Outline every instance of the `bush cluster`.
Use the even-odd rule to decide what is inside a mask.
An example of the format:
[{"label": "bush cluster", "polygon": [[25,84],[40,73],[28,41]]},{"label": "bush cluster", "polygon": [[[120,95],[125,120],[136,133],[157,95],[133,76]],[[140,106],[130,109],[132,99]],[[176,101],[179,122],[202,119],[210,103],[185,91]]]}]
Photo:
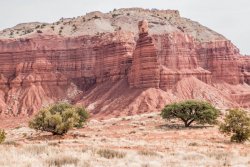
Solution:
[{"label": "bush cluster", "polygon": [[55,104],[45,108],[41,109],[38,113],[34,118],[34,119],[29,122],[29,127],[38,130],[50,132],[54,135],[62,135],[68,132],[68,130],[72,129],[74,127],[78,127],[78,128],[82,127],[84,123],[85,123],[89,116],[88,112],[82,107],[76,107],[70,104],[66,103],[57,103]]},{"label": "bush cluster", "polygon": [[231,109],[233,110],[229,110],[229,112],[226,116],[223,123],[220,126],[220,130],[221,132],[226,134],[231,135],[231,141],[241,143],[246,141],[250,139],[250,118],[247,114],[247,112],[239,109]]}]

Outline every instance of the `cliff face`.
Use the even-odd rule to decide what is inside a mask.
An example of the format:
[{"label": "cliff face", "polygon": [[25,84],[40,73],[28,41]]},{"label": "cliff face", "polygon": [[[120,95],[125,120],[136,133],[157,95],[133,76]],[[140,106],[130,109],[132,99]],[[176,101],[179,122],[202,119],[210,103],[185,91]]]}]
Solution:
[{"label": "cliff face", "polygon": [[119,32],[114,34],[106,34],[102,36],[94,37],[85,36],[74,38],[66,38],[51,36],[39,36],[27,39],[1,40],[0,52],[1,62],[1,80],[2,90],[1,102],[2,113],[10,113],[15,115],[24,114],[31,114],[42,106],[59,100],[73,100],[75,96],[96,84],[104,82],[108,80],[116,81],[125,77],[132,60],[132,53],[134,45],[134,40],[132,34]]},{"label": "cliff face", "polygon": [[[240,55],[239,50],[228,40],[222,36],[205,28],[197,23],[181,17],[177,11],[169,11],[145,10],[137,9],[121,9],[110,14],[92,13],[74,20],[64,20],[52,25],[56,31],[57,26],[65,25],[62,35],[52,34],[49,27],[43,29],[43,33],[31,33],[18,38],[0,39],[0,115],[31,115],[43,106],[61,100],[67,100],[73,103],[85,105],[89,110],[97,115],[125,115],[158,110],[168,103],[185,99],[197,99],[208,100],[220,108],[241,106],[250,107],[250,57]],[[72,23],[77,27],[71,35],[66,33]],[[0,32],[4,38],[9,29],[4,32]],[[24,27],[32,28],[31,24]],[[87,30],[89,34],[84,35]],[[23,26],[19,25],[18,29]],[[14,27],[13,31],[17,31]]]}]

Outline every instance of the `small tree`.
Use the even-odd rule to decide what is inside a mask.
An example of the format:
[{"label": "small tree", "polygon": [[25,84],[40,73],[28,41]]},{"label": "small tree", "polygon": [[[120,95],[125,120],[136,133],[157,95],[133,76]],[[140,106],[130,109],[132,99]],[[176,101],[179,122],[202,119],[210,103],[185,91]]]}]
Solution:
[{"label": "small tree", "polygon": [[182,102],[176,103],[175,103],[168,105],[167,104],[163,110],[162,109],[161,116],[165,119],[171,119],[176,118],[181,119],[184,123],[185,127],[189,127],[193,122],[197,122],[199,124],[215,124],[216,122],[216,120],[219,115],[219,111],[209,103],[207,102],[191,100],[190,100]]},{"label": "small tree", "polygon": [[53,135],[62,135],[68,132],[68,130],[72,129],[74,127],[82,127],[84,122],[88,119],[89,115],[84,108],[80,107],[76,107],[71,105],[67,103],[58,103],[45,108],[44,108],[38,112],[38,113],[33,120],[29,122],[29,126],[34,129],[53,133]]},{"label": "small tree", "polygon": [[6,137],[6,135],[5,131],[0,129],[0,144],[5,141]]},{"label": "small tree", "polygon": [[229,135],[233,135],[231,137],[231,141],[240,143],[245,142],[245,141],[250,139],[250,118],[247,114],[247,112],[239,109],[231,109],[233,110],[229,110],[229,112],[226,116],[223,123],[220,126],[220,131]]}]

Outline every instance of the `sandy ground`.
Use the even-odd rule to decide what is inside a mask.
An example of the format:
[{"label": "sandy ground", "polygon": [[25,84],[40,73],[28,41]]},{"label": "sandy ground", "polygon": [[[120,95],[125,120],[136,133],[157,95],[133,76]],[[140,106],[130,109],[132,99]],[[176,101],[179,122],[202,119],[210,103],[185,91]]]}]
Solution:
[{"label": "sandy ground", "polygon": [[231,143],[228,136],[220,134],[217,126],[205,126],[207,127],[194,126],[190,128],[184,128],[179,121],[166,122],[160,118],[159,113],[146,114],[98,121],[93,119],[88,122],[85,128],[72,130],[66,135],[62,137],[58,136],[52,136],[48,133],[40,133],[28,128],[24,124],[15,128],[6,130],[8,134],[6,141],[3,145],[0,145],[1,155],[0,162],[0,166],[38,167],[43,166],[92,166],[104,167],[116,166],[143,167],[188,166],[186,167],[195,166],[214,167],[229,166],[244,167],[250,166],[250,143],[241,144]]}]

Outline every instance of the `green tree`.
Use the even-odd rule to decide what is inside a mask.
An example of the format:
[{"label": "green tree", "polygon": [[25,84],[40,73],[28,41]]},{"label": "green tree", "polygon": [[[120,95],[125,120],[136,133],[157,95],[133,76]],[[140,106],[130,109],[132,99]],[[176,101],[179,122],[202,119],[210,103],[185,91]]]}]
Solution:
[{"label": "green tree", "polygon": [[73,127],[77,127],[79,128],[83,126],[84,122],[88,119],[89,115],[88,113],[84,108],[80,107],[76,107],[67,103],[57,103],[55,104],[45,108],[41,109],[35,117],[34,119],[29,122],[29,126],[34,129],[53,133],[53,135],[62,135],[68,132],[68,130],[72,129]]},{"label": "green tree", "polygon": [[247,114],[247,112],[239,109],[231,109],[224,119],[224,124],[223,122],[220,126],[220,131],[229,135],[231,135],[231,141],[240,143],[245,142],[245,141],[250,139],[250,118]]},{"label": "green tree", "polygon": [[0,129],[0,144],[5,141],[6,137],[6,135],[5,131]]},{"label": "green tree", "polygon": [[191,100],[187,100],[187,101],[177,103],[169,104],[171,105],[166,105],[164,109],[162,110],[161,115],[164,119],[168,119],[168,120],[172,119],[177,118],[184,122],[185,127],[189,127],[193,122],[195,122],[199,124],[215,124],[216,122],[216,120],[219,115],[219,111],[209,103],[208,102]]}]

